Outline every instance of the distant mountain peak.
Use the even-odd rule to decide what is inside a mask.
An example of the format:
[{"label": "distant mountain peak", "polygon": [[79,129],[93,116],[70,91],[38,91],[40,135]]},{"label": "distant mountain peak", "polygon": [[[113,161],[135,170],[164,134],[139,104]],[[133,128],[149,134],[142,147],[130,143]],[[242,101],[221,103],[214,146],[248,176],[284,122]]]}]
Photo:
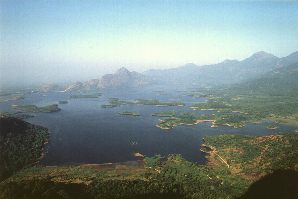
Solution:
[{"label": "distant mountain peak", "polygon": [[144,75],[133,71],[130,72],[127,68],[123,67],[121,67],[115,72],[116,73],[103,75],[100,79],[92,79],[83,83],[81,82],[76,82],[71,84],[66,87],[65,91],[81,90],[102,89],[112,89],[127,88],[125,89],[132,88],[139,88],[143,87],[152,83],[151,79]]},{"label": "distant mountain peak", "polygon": [[116,72],[116,73],[121,74],[127,74],[131,72],[127,69],[128,68],[123,67],[119,68]]},{"label": "distant mountain peak", "polygon": [[150,80],[144,75],[133,71],[129,71],[127,68],[123,67],[121,67],[113,74],[108,74],[103,76],[100,81],[99,87],[102,88],[124,88],[141,87],[149,84],[150,82]]},{"label": "distant mountain peak", "polygon": [[279,66],[283,66],[290,65],[296,63],[298,63],[298,51],[297,51],[295,52],[294,52],[287,56],[282,58],[281,59],[279,64],[281,65]]},{"label": "distant mountain peak", "polygon": [[298,57],[298,51],[296,51],[292,53],[287,56],[288,57]]},{"label": "distant mountain peak", "polygon": [[255,53],[249,58],[261,59],[268,58],[277,58],[275,55],[268,53],[264,51],[260,51]]},{"label": "distant mountain peak", "polygon": [[252,55],[258,56],[271,55],[270,53],[263,51],[259,51],[257,52],[256,52]]}]

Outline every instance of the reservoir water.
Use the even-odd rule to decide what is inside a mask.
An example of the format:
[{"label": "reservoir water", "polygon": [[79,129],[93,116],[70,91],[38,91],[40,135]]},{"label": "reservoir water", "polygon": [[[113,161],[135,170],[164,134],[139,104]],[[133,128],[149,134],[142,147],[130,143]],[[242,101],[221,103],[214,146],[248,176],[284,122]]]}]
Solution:
[{"label": "reservoir water", "polygon": [[[11,105],[16,104],[34,104],[39,106],[57,103],[61,100],[68,100],[68,104],[58,104],[62,111],[50,113],[36,113],[34,117],[26,119],[29,122],[47,127],[50,133],[49,143],[47,145],[44,158],[41,162],[46,165],[58,165],[92,163],[125,162],[138,159],[133,153],[140,153],[146,156],[152,156],[158,154],[165,156],[169,154],[181,154],[185,159],[202,164],[205,163],[204,155],[200,150],[203,136],[227,133],[233,134],[256,135],[262,135],[293,131],[295,127],[280,125],[278,129],[267,129],[265,124],[250,124],[242,128],[221,127],[215,128],[211,128],[209,123],[202,124],[191,126],[179,126],[170,130],[163,130],[156,127],[159,118],[151,115],[156,112],[169,111],[174,110],[178,112],[189,112],[193,110],[189,108],[190,103],[202,102],[206,99],[190,97],[181,92],[174,92],[168,93],[151,91],[127,92],[122,93],[117,92],[104,93],[98,98],[87,98],[71,99],[70,96],[75,94],[58,92],[27,94],[23,100],[11,101],[0,104],[0,111],[12,111]],[[113,108],[102,108],[101,105],[107,104],[110,97],[116,97],[127,100],[144,99],[158,99],[161,101],[173,101],[184,102],[188,106],[180,107],[161,107],[146,105],[139,105],[135,104],[123,105]],[[118,114],[125,111],[137,112],[141,114],[137,117]],[[200,112],[196,111],[196,114],[204,114],[203,110]]]}]

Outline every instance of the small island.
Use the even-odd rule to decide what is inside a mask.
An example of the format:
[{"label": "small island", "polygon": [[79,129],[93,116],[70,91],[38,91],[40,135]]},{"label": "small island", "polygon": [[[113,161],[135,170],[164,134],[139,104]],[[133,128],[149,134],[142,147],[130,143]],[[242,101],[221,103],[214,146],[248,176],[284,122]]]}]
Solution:
[{"label": "small island", "polygon": [[0,103],[11,101],[16,101],[25,99],[25,94],[23,93],[18,92],[14,93],[0,93]]},{"label": "small island", "polygon": [[71,95],[70,98],[73,99],[89,98],[97,98],[102,95],[100,94],[102,93],[99,93],[95,94],[85,94]]},{"label": "small island", "polygon": [[171,129],[179,125],[194,125],[203,123],[207,122],[211,122],[211,127],[226,126],[232,127],[235,128],[240,128],[245,126],[245,121],[246,123],[247,119],[246,115],[238,114],[234,113],[216,114],[209,114],[197,116],[196,117],[193,113],[189,112],[178,114],[174,112],[162,112],[158,113],[155,113],[151,116],[162,117],[166,119],[161,119],[159,124],[155,126],[159,127],[157,128],[166,129]]},{"label": "small island", "polygon": [[105,104],[100,106],[103,108],[112,108],[122,106],[120,105],[134,104],[134,102],[129,101],[121,100],[118,98],[110,98],[109,100],[109,104]]},{"label": "small island", "polygon": [[42,113],[47,113],[56,112],[61,110],[58,106],[58,104],[54,104],[50,105],[39,107],[35,105],[12,105],[13,108],[17,110],[22,112],[37,113],[41,112]]},{"label": "small island", "polygon": [[16,112],[0,112],[0,117],[11,117],[16,118],[22,120],[23,120],[34,117],[36,116],[34,115],[22,112],[18,112],[20,111]]},{"label": "small island", "polygon": [[265,128],[269,129],[274,130],[278,128],[278,125],[275,123],[271,124],[270,124]]},{"label": "small island", "polygon": [[136,102],[136,104],[147,105],[162,106],[184,106],[185,104],[181,102],[160,102],[159,100],[155,99],[138,99]]},{"label": "small island", "polygon": [[175,111],[171,111],[169,112],[157,112],[152,114],[152,116],[161,117],[172,117],[176,116],[176,112]]},{"label": "small island", "polygon": [[219,125],[232,127],[235,128],[240,128],[244,127],[246,123],[249,119],[246,115],[233,113],[225,113],[227,114],[223,114],[217,115],[215,116],[215,120],[213,124],[214,125],[219,126]]},{"label": "small island", "polygon": [[211,122],[213,126],[214,124],[215,126],[215,119],[214,115],[203,115],[197,116],[190,112],[179,113],[173,112],[175,111],[172,111],[168,112],[161,112],[153,113],[152,116],[161,117],[165,118],[163,119],[158,120],[160,121],[159,124],[156,125],[156,127],[166,130],[168,130],[180,125],[189,125],[187,126],[194,125],[209,122]]},{"label": "small island", "polygon": [[122,115],[135,116],[140,116],[140,114],[136,112],[132,112],[124,111],[126,112],[121,112],[118,114]]},{"label": "small island", "polygon": [[[170,117],[165,118],[164,120],[160,120],[160,123],[155,126],[157,127],[166,130],[172,129],[173,128],[179,125],[192,125],[196,124],[197,120],[197,118],[191,113],[186,112],[188,113],[176,114],[169,115]],[[155,115],[157,115],[156,113]],[[163,116],[165,116],[164,114]]]},{"label": "small island", "polygon": [[100,107],[105,108],[111,108],[118,107],[122,105],[136,104],[137,105],[144,105],[161,106],[159,107],[166,106],[184,106],[184,103],[178,102],[160,102],[159,100],[153,99],[139,99],[134,101],[122,100],[118,99],[120,98],[110,98],[109,100],[109,104],[105,104]]}]

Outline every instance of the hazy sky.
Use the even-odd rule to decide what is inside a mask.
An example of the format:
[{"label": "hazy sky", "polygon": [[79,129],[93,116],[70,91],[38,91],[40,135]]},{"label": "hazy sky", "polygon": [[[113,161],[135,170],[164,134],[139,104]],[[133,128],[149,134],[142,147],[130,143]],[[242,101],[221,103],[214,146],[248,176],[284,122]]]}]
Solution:
[{"label": "hazy sky", "polygon": [[97,77],[107,72],[112,72],[117,68],[124,66],[132,70],[143,71],[150,68],[166,68],[175,67],[190,62],[198,64],[216,63],[228,58],[233,59],[242,59],[257,51],[263,50],[279,56],[285,56],[294,51],[298,51],[298,2],[284,1],[256,1],[252,2],[244,1],[216,1],[158,0],[139,1],[125,0],[121,1],[105,0],[90,1],[86,0],[74,1],[60,0],[52,1],[38,0],[34,1],[26,0],[0,0],[1,35],[0,40],[0,67],[1,77],[13,76],[14,79],[39,78],[45,81],[54,78],[60,79]]}]

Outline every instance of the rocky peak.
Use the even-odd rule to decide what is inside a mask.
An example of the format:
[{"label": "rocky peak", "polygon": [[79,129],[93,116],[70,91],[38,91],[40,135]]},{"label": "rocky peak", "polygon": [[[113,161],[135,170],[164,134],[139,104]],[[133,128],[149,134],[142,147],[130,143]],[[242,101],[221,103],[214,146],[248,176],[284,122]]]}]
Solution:
[{"label": "rocky peak", "polygon": [[260,60],[273,58],[274,59],[278,58],[272,54],[268,53],[264,51],[260,51],[255,53],[250,57],[247,59],[260,59]]},{"label": "rocky peak", "polygon": [[126,74],[130,74],[130,72],[127,68],[123,67],[119,68],[116,72],[116,74],[122,75]]}]

